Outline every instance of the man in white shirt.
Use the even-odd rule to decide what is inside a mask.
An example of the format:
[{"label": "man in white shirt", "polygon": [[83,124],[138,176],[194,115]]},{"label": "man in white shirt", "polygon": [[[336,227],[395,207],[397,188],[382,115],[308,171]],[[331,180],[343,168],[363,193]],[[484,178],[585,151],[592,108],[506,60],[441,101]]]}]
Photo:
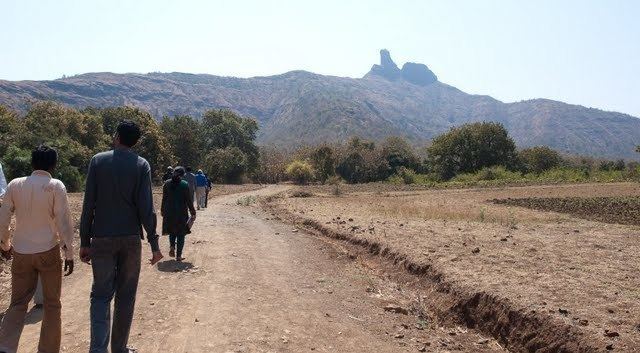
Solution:
[{"label": "man in white shirt", "polygon": [[[11,353],[16,352],[26,316],[27,306],[34,294],[39,276],[42,282],[44,298],[44,313],[38,350],[39,353],[56,353],[60,352],[61,330],[61,304],[62,262],[59,249],[64,249],[65,257],[64,265],[67,276],[73,272],[73,229],[65,186],[61,181],[52,178],[50,172],[55,168],[57,161],[57,151],[45,146],[39,146],[32,153],[32,164],[34,171],[31,176],[14,179],[8,185],[0,212],[0,254],[6,259],[13,258],[11,269],[12,277],[11,303],[0,325],[0,352]],[[17,218],[12,240],[10,237],[9,226],[12,214]]]}]

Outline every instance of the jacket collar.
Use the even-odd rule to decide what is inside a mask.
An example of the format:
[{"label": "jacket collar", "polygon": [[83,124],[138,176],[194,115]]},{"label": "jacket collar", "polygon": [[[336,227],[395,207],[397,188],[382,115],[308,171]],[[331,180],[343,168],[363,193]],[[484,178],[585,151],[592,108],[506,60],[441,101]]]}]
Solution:
[{"label": "jacket collar", "polygon": [[34,176],[41,176],[45,177],[52,178],[51,174],[49,172],[42,170],[34,170],[31,175]]}]

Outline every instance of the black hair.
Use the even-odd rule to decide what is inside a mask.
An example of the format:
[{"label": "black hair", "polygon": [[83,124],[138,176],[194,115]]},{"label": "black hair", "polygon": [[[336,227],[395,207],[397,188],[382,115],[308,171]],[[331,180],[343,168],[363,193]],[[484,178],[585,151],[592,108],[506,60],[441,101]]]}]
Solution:
[{"label": "black hair", "polygon": [[128,147],[133,147],[137,143],[141,136],[142,132],[139,126],[135,123],[131,121],[127,120],[122,120],[118,125],[116,130],[121,144],[122,144]]},{"label": "black hair", "polygon": [[186,169],[187,172],[192,172],[192,168],[189,166],[187,166]]},{"label": "black hair", "polygon": [[185,170],[183,167],[179,166],[175,168],[174,168],[172,177],[171,179],[174,184],[178,183],[185,174]]},{"label": "black hair", "polygon": [[56,150],[45,145],[39,145],[32,151],[31,158],[31,162],[33,170],[39,170],[50,171],[56,166],[58,157]]}]

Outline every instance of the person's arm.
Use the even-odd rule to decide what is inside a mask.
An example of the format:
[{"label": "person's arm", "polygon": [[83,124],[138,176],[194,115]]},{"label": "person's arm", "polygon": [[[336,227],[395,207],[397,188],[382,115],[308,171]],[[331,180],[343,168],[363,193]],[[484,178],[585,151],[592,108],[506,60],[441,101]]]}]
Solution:
[{"label": "person's arm", "polygon": [[195,218],[196,214],[196,210],[194,206],[193,195],[193,194],[188,187],[187,189],[186,187],[185,192],[188,195],[185,195],[185,199],[190,212],[191,216]]},{"label": "person's arm", "polygon": [[161,216],[164,217],[165,217],[165,213],[167,198],[167,189],[168,191],[167,185],[165,182],[163,185],[163,190],[161,206]]},{"label": "person's arm", "polygon": [[71,214],[68,201],[67,193],[64,185],[61,181],[55,189],[54,198],[54,218],[58,232],[59,232],[66,259],[69,260],[74,260],[73,249],[73,240],[74,230],[72,224]]},{"label": "person's arm", "polygon": [[80,223],[80,232],[81,248],[89,248],[91,244],[91,231],[93,224],[94,218],[97,189],[95,163],[95,157],[91,159],[89,164],[86,182],[82,213]]},{"label": "person's arm", "polygon": [[146,232],[148,241],[153,252],[159,251],[158,236],[156,231],[157,223],[157,217],[154,209],[152,191],[151,171],[148,162],[144,161],[141,167],[140,186],[139,184],[137,199],[138,215]]},{"label": "person's arm", "polygon": [[12,193],[12,184],[10,183],[7,188],[0,211],[0,248],[4,251],[9,251],[11,248],[10,233],[9,228],[11,220],[12,215],[15,209],[15,206]]}]

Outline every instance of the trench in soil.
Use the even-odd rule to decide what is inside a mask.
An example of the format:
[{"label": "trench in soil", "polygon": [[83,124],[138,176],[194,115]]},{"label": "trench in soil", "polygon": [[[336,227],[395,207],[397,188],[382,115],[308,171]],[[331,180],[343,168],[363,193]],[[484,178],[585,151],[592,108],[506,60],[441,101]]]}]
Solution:
[{"label": "trench in soil", "polygon": [[545,313],[517,308],[508,298],[500,297],[488,292],[474,290],[462,284],[448,281],[443,273],[427,262],[419,262],[381,243],[353,237],[349,234],[336,231],[328,228],[316,221],[293,214],[275,205],[268,198],[260,204],[283,220],[312,234],[337,240],[347,245],[356,253],[370,257],[376,261],[383,262],[382,266],[389,265],[419,279],[419,289],[429,297],[428,309],[437,315],[438,319],[463,325],[493,337],[505,348],[511,352],[544,353],[580,353],[603,352],[604,348],[595,338],[564,322]]}]

